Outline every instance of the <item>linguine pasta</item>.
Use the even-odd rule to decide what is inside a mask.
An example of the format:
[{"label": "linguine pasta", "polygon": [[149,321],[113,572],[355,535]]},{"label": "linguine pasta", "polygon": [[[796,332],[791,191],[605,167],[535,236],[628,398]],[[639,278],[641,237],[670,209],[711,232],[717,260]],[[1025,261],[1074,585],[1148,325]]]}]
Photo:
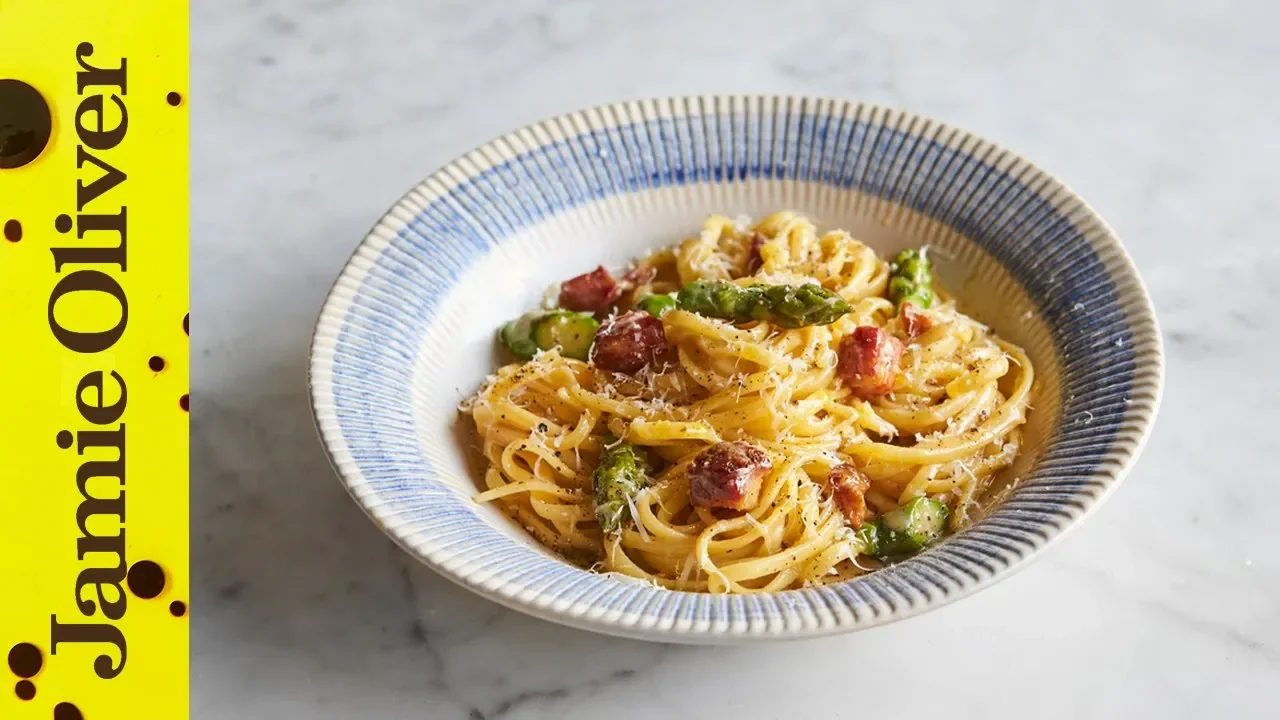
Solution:
[{"label": "linguine pasta", "polygon": [[[939,290],[929,309],[917,308],[923,327],[907,328],[907,314],[886,297],[894,267],[841,229],[822,233],[804,216],[780,211],[751,226],[713,215],[697,235],[638,261],[634,281],[612,302],[611,313],[624,312],[646,296],[675,292],[697,281],[800,286],[815,283],[840,296],[851,308],[832,322],[789,328],[767,321],[734,322],[675,307],[660,315],[666,354],[631,374],[614,372],[553,347],[498,370],[462,408],[473,417],[488,466],[477,502],[497,502],[541,543],[581,563],[685,591],[747,593],[796,588],[850,577],[878,568],[884,561],[861,532],[922,496],[946,508],[946,532],[961,529],[996,474],[1011,464],[1019,451],[1034,370],[1024,351],[957,310],[954,301]],[[690,466],[707,449],[734,440],[761,449],[770,461],[752,506],[737,511],[691,503]],[[598,518],[593,476],[606,449],[624,442],[641,450],[650,461],[642,486],[626,496],[619,527],[606,534]],[[842,341],[860,327],[902,343],[889,391],[868,398],[842,376]],[[869,483],[858,499],[866,505],[865,519],[856,525],[838,502],[830,478],[836,467],[852,467]]]}]

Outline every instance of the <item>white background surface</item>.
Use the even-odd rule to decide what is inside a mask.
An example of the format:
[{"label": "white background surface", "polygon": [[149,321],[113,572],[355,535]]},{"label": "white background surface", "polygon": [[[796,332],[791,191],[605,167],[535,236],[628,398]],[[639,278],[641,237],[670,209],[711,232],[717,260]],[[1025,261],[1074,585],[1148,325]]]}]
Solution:
[{"label": "white background surface", "polygon": [[[197,720],[256,718],[598,719],[948,717],[1274,717],[1280,694],[1280,481],[1270,448],[1276,445],[1280,203],[1275,201],[1280,105],[1280,11],[1273,3],[1022,2],[623,2],[339,0],[196,0],[192,12],[193,138],[192,711]],[[450,158],[520,124],[613,99],[703,93],[774,92],[852,97],[898,106],[950,121],[1017,150],[1066,180],[1105,216],[1128,246],[1152,292],[1168,346],[1168,380],[1163,409],[1145,454],[1125,484],[1097,514],[1022,573],[965,601],[904,623],[840,638],[743,649],[665,647],[588,635],[513,614],[454,587],[394,548],[349,500],[325,461],[307,409],[305,370],[308,335],[329,284],[364,232],[405,189]]]}]

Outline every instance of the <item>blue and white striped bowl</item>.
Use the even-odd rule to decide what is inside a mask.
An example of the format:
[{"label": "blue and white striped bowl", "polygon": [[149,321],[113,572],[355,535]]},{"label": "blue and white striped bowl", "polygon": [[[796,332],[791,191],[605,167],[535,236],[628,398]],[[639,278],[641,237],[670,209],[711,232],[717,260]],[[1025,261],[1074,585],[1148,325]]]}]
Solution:
[{"label": "blue and white striped bowl", "polygon": [[[1151,302],[1129,257],[1103,220],[1061,183],[1020,157],[964,131],[905,112],[845,101],[788,97],[717,96],[632,102],[571,114],[521,129],[459,158],[408,192],[364,239],[338,278],[320,314],[311,349],[310,385],[315,418],[331,460],[354,499],[400,546],[447,577],[492,600],[545,619],[606,633],[673,642],[724,643],[823,635],[875,626],[945,604],[1005,578],[1077,523],[1117,486],[1143,447],[1157,411],[1163,378],[1162,346]],[[600,263],[617,265],[651,247],[672,243],[695,231],[708,214],[761,216],[783,208],[809,214],[820,226],[845,228],[886,255],[908,245],[930,244],[945,284],[961,298],[962,307],[1028,350],[1040,373],[1016,490],[970,528],[907,562],[841,584],[758,596],[723,596],[674,592],[578,569],[544,550],[495,508],[472,502],[481,470],[456,405],[495,367],[494,328],[536,304],[547,285]]]}]

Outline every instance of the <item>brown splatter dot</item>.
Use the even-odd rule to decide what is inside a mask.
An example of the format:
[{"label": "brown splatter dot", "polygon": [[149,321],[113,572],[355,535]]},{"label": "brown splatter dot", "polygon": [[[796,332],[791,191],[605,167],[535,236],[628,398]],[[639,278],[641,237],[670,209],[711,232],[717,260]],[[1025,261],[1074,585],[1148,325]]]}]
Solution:
[{"label": "brown splatter dot", "polygon": [[183,325],[184,333],[189,335],[189,313],[184,315],[183,321]]},{"label": "brown splatter dot", "polygon": [[131,566],[127,574],[127,584],[130,591],[139,598],[150,599],[157,597],[163,591],[166,581],[163,569],[153,561],[143,560],[135,563]]},{"label": "brown splatter dot", "polygon": [[73,443],[74,438],[71,432],[67,430],[60,430],[56,436],[56,442],[59,447],[63,449],[69,449]]},{"label": "brown splatter dot", "polygon": [[18,643],[11,647],[8,654],[8,666],[15,675],[22,678],[31,678],[39,673],[43,665],[43,656],[39,648],[30,643]]},{"label": "brown splatter dot", "polygon": [[84,720],[84,717],[78,707],[71,703],[67,702],[61,702],[56,705],[54,709],[54,720]]},{"label": "brown splatter dot", "polygon": [[60,214],[55,219],[54,226],[57,231],[64,234],[71,231],[73,224],[71,217],[66,214]]},{"label": "brown splatter dot", "polygon": [[166,364],[165,360],[159,356],[153,356],[148,360],[148,365],[151,370],[155,372],[160,372],[165,368]]},{"label": "brown splatter dot", "polygon": [[182,103],[182,96],[180,93],[170,91],[165,98],[169,105],[176,107]]},{"label": "brown splatter dot", "polygon": [[185,394],[180,397],[179,402],[180,406],[183,411],[189,411],[189,394]]},{"label": "brown splatter dot", "polygon": [[3,234],[5,238],[11,242],[17,242],[21,240],[23,236],[23,232],[21,224],[18,220],[11,219],[6,221],[3,227]]},{"label": "brown splatter dot", "polygon": [[36,694],[36,688],[34,684],[27,680],[21,680],[15,686],[15,693],[20,700],[27,701],[32,700]]},{"label": "brown splatter dot", "polygon": [[178,600],[176,600],[170,603],[169,608],[170,613],[175,617],[183,617],[187,611],[187,607],[185,603]]}]

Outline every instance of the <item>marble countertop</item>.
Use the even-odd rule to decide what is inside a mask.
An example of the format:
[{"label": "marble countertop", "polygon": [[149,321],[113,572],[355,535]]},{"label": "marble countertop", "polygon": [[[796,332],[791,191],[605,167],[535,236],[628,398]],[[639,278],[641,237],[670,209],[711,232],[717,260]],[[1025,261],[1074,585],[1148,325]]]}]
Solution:
[{"label": "marble countertop", "polygon": [[[1280,109],[1280,7],[1272,3],[1024,2],[660,1],[195,0],[192,11],[193,138],[192,711],[197,720],[371,718],[463,720],[889,717],[1275,717],[1280,691],[1280,480],[1269,459],[1280,392],[1271,352],[1279,350],[1280,204],[1274,200]],[[1169,351],[1163,410],[1141,462],[1102,509],[1030,567],[985,592],[914,620],[849,636],[744,649],[672,647],[599,637],[524,617],[459,590],[394,547],[351,502],[326,463],[309,415],[305,383],[307,337],[331,281],[363,233],[404,190],[446,160],[507,130],[544,116],[617,99],[703,92],[776,92],[856,97],[941,117],[1019,150],[1067,181],[1106,216],[1127,244],[1154,297]]]}]

